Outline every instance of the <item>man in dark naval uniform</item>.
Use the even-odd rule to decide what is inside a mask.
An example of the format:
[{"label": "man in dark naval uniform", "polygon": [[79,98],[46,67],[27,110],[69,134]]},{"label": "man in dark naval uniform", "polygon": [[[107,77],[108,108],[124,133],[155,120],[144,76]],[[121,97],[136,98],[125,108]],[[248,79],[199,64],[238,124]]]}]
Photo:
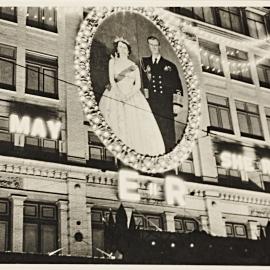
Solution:
[{"label": "man in dark naval uniform", "polygon": [[166,152],[171,151],[176,144],[174,118],[174,112],[173,108],[174,94],[179,95],[183,95],[182,87],[177,68],[173,63],[164,58],[160,54],[160,43],[159,39],[151,35],[147,40],[151,53],[151,57],[143,57],[141,61],[142,81],[144,92],[161,132],[164,141]]}]

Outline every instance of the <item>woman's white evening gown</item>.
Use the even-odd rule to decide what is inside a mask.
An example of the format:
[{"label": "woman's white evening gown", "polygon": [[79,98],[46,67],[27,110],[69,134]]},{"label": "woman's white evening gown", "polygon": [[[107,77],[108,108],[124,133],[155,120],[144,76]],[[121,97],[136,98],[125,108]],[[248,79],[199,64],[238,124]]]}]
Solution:
[{"label": "woman's white evening gown", "polygon": [[114,79],[120,74],[122,74],[121,81],[118,80],[114,86],[112,86],[110,90],[106,89],[104,92],[99,104],[99,108],[103,115],[107,123],[112,129],[116,136],[124,142],[128,146],[133,149],[138,153],[152,155],[157,155],[164,154],[165,150],[165,147],[161,133],[148,103],[146,99],[140,90],[140,74],[137,65],[133,64],[128,69],[122,70],[118,70],[117,65],[114,65]]}]

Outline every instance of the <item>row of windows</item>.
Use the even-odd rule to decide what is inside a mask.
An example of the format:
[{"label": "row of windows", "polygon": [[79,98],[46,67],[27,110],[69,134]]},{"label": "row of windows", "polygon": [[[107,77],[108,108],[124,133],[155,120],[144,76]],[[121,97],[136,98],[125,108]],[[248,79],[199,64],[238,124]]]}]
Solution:
[{"label": "row of windows", "polygon": [[[57,241],[58,230],[57,227],[58,224],[57,209],[55,205],[51,204],[36,203],[26,202],[24,205],[23,235],[23,252],[45,253],[50,252],[57,249],[58,244]],[[11,232],[11,209],[9,201],[0,199],[0,251],[10,250],[11,248],[10,238]]]},{"label": "row of windows", "polygon": [[[93,209],[91,213],[93,245],[93,256],[102,256],[98,250],[99,249],[105,250],[104,241],[105,243],[104,234],[104,221],[107,222],[109,221],[109,211],[105,210]],[[153,230],[155,231],[159,229],[164,230],[163,221],[161,215],[149,214],[145,214],[133,213],[136,229],[143,230]],[[199,224],[194,220],[189,218],[179,217],[175,217],[175,231],[179,233],[189,233],[199,229]],[[115,212],[111,212],[113,213],[114,221],[115,223]]]},{"label": "row of windows", "polygon": [[[25,92],[29,94],[37,95],[52,98],[58,98],[58,85],[57,81],[58,67],[58,61],[57,57],[37,53],[30,51],[26,51],[26,87]],[[0,45],[0,88],[11,90],[16,90],[16,49],[17,48],[1,44]]]},{"label": "row of windows", "polygon": [[261,39],[265,39],[269,34],[269,30],[268,28],[270,24],[269,14],[262,15],[262,14],[254,12],[247,8],[242,7],[170,7],[169,10],[176,13],[189,17],[230,30],[236,32],[250,36],[254,38]]},{"label": "row of windows", "polygon": [[[227,47],[226,48],[227,59],[223,59],[222,59],[219,45],[202,39],[199,40],[199,41],[202,71],[212,73],[220,76],[224,76],[224,68],[225,60],[229,66],[230,78],[236,80],[242,81],[248,83],[253,83],[251,72],[251,67],[247,52],[238,49]],[[260,86],[263,87],[270,88],[270,60],[259,56],[255,56],[256,69],[257,71]]]},{"label": "row of windows", "polygon": [[[89,159],[93,160],[105,162],[115,163],[116,161],[114,157],[106,148],[103,144],[95,134],[94,132],[90,131],[88,133],[88,139]],[[180,165],[178,169],[179,171],[187,173],[194,173],[194,169],[192,156],[190,156],[187,160]]]},{"label": "row of windows", "polygon": [[[26,25],[29,26],[49,31],[56,32],[57,32],[57,12],[56,8],[50,7],[28,7],[27,9],[26,20]],[[13,7],[0,7],[0,19],[8,20],[10,21],[17,22],[17,9],[19,8]]]},{"label": "row of windows", "polygon": [[[238,120],[241,136],[250,137],[258,139],[264,139],[261,121],[260,118],[259,108],[257,104],[250,103],[237,100],[235,102],[237,113]],[[234,133],[232,123],[230,111],[229,100],[228,98],[211,94],[207,95],[208,106],[210,121],[211,128],[216,128],[217,130],[226,132],[230,133]],[[268,125],[269,131],[270,133],[270,108],[265,108],[265,113]]]}]

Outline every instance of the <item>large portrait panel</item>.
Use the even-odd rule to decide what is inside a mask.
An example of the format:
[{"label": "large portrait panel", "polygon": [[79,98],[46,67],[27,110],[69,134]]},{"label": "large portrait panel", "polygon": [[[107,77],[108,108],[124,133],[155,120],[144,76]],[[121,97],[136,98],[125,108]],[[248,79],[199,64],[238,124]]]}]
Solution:
[{"label": "large portrait panel", "polygon": [[199,102],[200,98],[193,67],[187,51],[182,43],[176,37],[174,31],[170,29],[158,15],[158,9],[130,8],[120,10],[114,9],[101,8],[92,10],[85,19],[78,34],[75,52],[75,58],[76,76],[85,113],[93,129],[105,145],[116,157],[126,164],[136,169],[147,172],[163,172],[177,167],[189,155],[199,124]]}]

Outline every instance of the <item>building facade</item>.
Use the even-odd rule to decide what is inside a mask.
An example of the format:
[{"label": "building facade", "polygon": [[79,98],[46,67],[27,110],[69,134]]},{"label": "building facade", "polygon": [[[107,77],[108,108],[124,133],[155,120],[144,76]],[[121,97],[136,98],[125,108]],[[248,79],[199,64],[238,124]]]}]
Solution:
[{"label": "building facade", "polygon": [[[139,175],[141,201],[137,202],[120,201],[118,194],[119,164],[94,134],[83,112],[75,84],[74,51],[77,33],[81,23],[90,9],[82,8],[0,7],[0,14],[0,167],[0,251],[47,253],[60,249],[63,255],[104,257],[104,223],[108,219],[110,208],[114,214],[121,202],[126,210],[129,223],[132,213],[139,229],[186,233],[201,229],[215,236],[261,239],[270,217],[270,73],[269,8],[229,7],[163,8],[163,15],[167,22],[185,35],[185,43],[196,70],[201,91],[201,122],[199,134],[191,155],[177,170],[177,176],[185,181],[187,192],[184,206],[170,206],[164,200],[164,190],[160,188],[166,175]],[[158,183],[158,190],[152,195],[148,182]]]}]

